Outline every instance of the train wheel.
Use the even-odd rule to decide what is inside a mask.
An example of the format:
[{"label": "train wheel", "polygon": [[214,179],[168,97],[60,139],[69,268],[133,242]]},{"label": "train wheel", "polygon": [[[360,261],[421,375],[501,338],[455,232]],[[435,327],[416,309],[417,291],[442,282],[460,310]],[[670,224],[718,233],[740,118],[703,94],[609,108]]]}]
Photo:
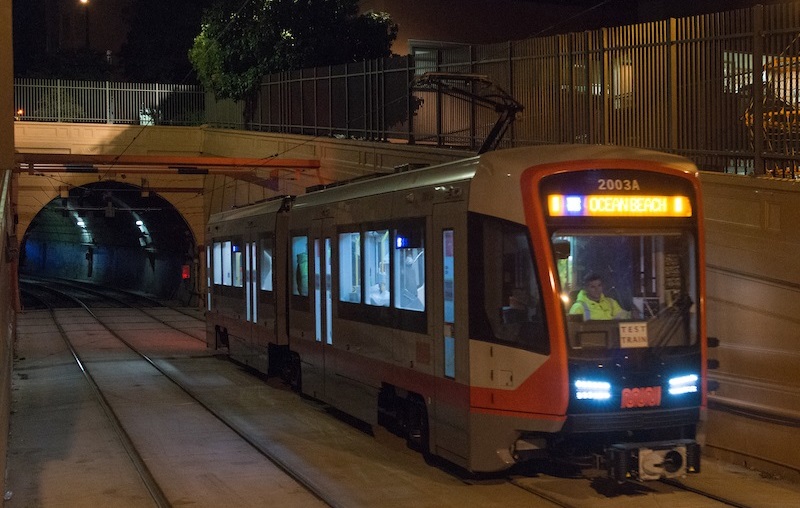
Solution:
[{"label": "train wheel", "polygon": [[407,443],[410,448],[420,452],[426,459],[430,456],[429,429],[427,410],[423,400],[418,397],[410,397],[407,401],[407,419],[406,423],[407,435]]}]

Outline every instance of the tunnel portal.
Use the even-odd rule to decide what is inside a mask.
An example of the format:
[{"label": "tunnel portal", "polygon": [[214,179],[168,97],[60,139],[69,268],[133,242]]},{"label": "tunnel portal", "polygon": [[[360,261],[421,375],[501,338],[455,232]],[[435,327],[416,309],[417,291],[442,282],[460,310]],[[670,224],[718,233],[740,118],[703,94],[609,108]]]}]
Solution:
[{"label": "tunnel portal", "polygon": [[197,278],[198,266],[196,242],[189,226],[174,206],[156,193],[130,184],[111,181],[102,181],[73,188],[46,204],[33,219],[23,238],[20,253],[20,275],[88,281],[103,285],[145,292],[160,298],[181,300],[188,305],[197,294]]}]

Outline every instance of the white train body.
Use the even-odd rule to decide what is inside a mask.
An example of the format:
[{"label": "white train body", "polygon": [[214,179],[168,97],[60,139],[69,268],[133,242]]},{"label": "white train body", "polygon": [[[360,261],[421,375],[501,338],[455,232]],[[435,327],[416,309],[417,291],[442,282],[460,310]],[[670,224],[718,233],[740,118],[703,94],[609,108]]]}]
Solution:
[{"label": "white train body", "polygon": [[[208,346],[227,349],[232,358],[265,373],[281,375],[299,390],[371,425],[383,424],[407,436],[410,444],[471,471],[499,471],[529,457],[556,452],[597,442],[614,464],[613,476],[653,477],[643,453],[684,453],[678,473],[699,468],[694,433],[702,400],[700,392],[684,402],[663,401],[632,408],[620,407],[615,389],[608,409],[585,408],[576,397],[574,371],[593,372],[584,347],[576,347],[571,338],[587,332],[575,329],[562,299],[579,268],[560,258],[556,246],[565,240],[580,245],[582,221],[549,217],[543,190],[549,176],[600,169],[618,172],[610,175],[611,196],[626,193],[625,182],[638,171],[679,180],[693,206],[690,218],[659,218],[665,225],[636,218],[632,231],[658,246],[666,241],[643,227],[670,232],[666,244],[680,234],[689,236],[690,249],[674,255],[681,256],[682,284],[696,303],[686,318],[687,337],[677,346],[688,368],[704,379],[700,210],[696,170],[686,159],[653,152],[604,146],[562,145],[494,151],[462,161],[335,185],[292,198],[281,198],[213,215],[208,224]],[[653,266],[652,288],[629,298],[634,302],[649,300],[666,307],[663,260]],[[643,379],[647,344],[629,356],[641,355],[635,375],[623,373],[615,379],[641,378],[641,387],[659,384],[659,380]],[[629,434],[641,431],[641,438],[629,449],[615,437]],[[601,350],[607,359],[621,350],[616,343]],[[646,419],[644,427],[624,413],[627,409]],[[674,474],[659,464],[654,477]],[[610,229],[627,231],[619,218]],[[674,258],[647,250],[652,259]],[[516,312],[521,312],[523,324],[511,323]]]}]

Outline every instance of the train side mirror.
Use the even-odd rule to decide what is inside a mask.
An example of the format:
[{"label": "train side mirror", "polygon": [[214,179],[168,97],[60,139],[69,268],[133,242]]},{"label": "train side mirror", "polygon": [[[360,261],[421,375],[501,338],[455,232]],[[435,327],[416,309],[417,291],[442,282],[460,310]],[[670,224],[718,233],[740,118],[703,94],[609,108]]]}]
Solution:
[{"label": "train side mirror", "polygon": [[567,259],[571,254],[571,247],[570,242],[561,240],[557,240],[553,242],[553,248],[556,259]]}]

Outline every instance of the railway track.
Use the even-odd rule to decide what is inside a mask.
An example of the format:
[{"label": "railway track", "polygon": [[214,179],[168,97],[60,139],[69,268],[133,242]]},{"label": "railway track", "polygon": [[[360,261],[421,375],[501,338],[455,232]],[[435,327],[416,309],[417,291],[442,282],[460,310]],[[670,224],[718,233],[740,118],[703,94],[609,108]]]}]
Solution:
[{"label": "railway track", "polygon": [[[90,388],[96,401],[101,408],[114,432],[118,438],[126,453],[155,505],[159,507],[167,507],[171,506],[160,486],[153,476],[142,456],[138,452],[136,447],[112,408],[90,371],[87,369],[69,337],[69,335],[60,322],[50,301],[40,300],[47,309],[54,324],[58,329],[60,335]],[[73,301],[76,307],[83,306],[80,302],[63,294],[62,300]],[[49,292],[51,296],[54,292]]]},{"label": "railway track", "polygon": [[[99,301],[106,305],[122,308],[133,308],[162,324],[179,332],[205,343],[205,329],[201,330],[201,333],[189,333],[183,328],[176,325],[175,315],[185,315],[190,321],[203,320],[203,314],[186,308],[165,306],[162,302],[154,298],[134,292],[98,286],[98,285],[79,281],[75,281],[25,278],[20,282],[24,291],[38,288],[39,292],[46,292],[55,297],[57,301],[64,294],[76,296],[85,295],[91,301]],[[73,299],[65,299],[64,301],[79,306]],[[163,319],[164,315],[168,315],[171,319]]]},{"label": "railway track", "polygon": [[[405,448],[405,442],[387,434],[378,440],[331,416],[324,405],[299,397],[285,388],[277,388],[230,362],[219,363],[218,356],[209,354],[196,334],[188,333],[179,326],[168,326],[171,319],[152,315],[162,310],[156,307],[123,309],[116,295],[103,295],[100,289],[78,287],[70,299],[62,293],[71,293],[68,284],[35,289],[66,306],[64,301],[85,298],[102,304],[101,308],[77,307],[46,311],[57,321],[81,322],[81,330],[65,331],[82,369],[94,379],[104,397],[112,401],[109,410],[121,424],[119,433],[125,435],[142,457],[152,457],[155,452],[142,442],[142,432],[131,430],[130,409],[116,404],[116,400],[136,397],[126,392],[122,392],[109,381],[108,365],[112,356],[116,372],[122,369],[136,371],[134,383],[141,384],[138,388],[164,404],[163,393],[171,391],[162,382],[158,388],[145,385],[141,380],[156,377],[168,380],[183,395],[169,407],[199,406],[201,413],[212,415],[234,438],[227,439],[244,442],[251,450],[270,461],[273,467],[287,478],[280,483],[292,482],[307,492],[310,499],[279,504],[283,506],[406,506],[403,495],[393,500],[380,493],[397,490],[396,482],[418,489],[419,477],[431,476],[431,471],[419,455]],[[253,380],[250,387],[236,388],[224,399],[250,405],[253,392],[270,391],[270,397],[283,397],[300,407],[303,415],[286,412],[293,428],[303,424],[315,438],[313,454],[302,456],[307,438],[296,439],[290,447],[279,432],[266,438],[260,433],[271,424],[256,421],[211,396],[208,381],[191,381],[192,376],[203,378],[218,376],[202,368],[185,366],[200,361]],[[414,494],[425,506],[464,506],[459,497],[475,497],[476,491],[462,492],[463,484],[456,478],[440,472],[434,472],[435,481]],[[513,485],[487,485],[477,497],[482,506],[552,506],[551,502],[531,505],[531,496],[516,494]],[[153,477],[159,490],[165,493],[166,503],[153,501],[157,507],[187,503],[189,498],[174,494],[175,472],[165,476],[158,466],[154,467],[145,460],[148,469],[141,474]],[[184,346],[194,350],[191,359],[177,361],[169,343],[160,350],[144,337],[164,334],[180,336]],[[216,475],[232,482],[222,490],[236,489],[235,475]],[[275,400],[259,400],[268,406],[278,406]],[[330,456],[317,452],[337,448]],[[207,506],[218,505],[205,499],[200,504]],[[253,485],[264,482],[259,478],[252,478]],[[240,506],[244,505],[230,500],[226,504]],[[319,430],[334,427],[334,433]],[[183,432],[191,433],[187,423]]]},{"label": "railway track", "polygon": [[[102,339],[94,338],[95,347],[98,340],[104,342],[115,341],[122,344],[131,353],[137,357],[136,362],[146,365],[145,369],[133,367],[137,370],[154,370],[180,390],[180,394],[173,395],[175,405],[193,404],[199,406],[205,414],[211,415],[258,454],[268,460],[271,465],[281,471],[286,478],[279,482],[291,481],[309,494],[302,500],[310,506],[318,505],[334,507],[343,506],[314,484],[313,480],[289,468],[277,457],[265,450],[234,424],[207,405],[175,377],[128,340],[77,296],[64,289],[54,289],[51,285],[47,291],[39,291],[38,295],[60,293],[63,300],[71,300],[98,324],[105,329]],[[143,446],[128,430],[125,417],[119,415],[113,404],[109,402],[102,378],[97,376],[96,361],[83,359],[92,352],[83,351],[87,346],[76,342],[73,335],[65,329],[58,311],[52,307],[48,301],[42,300],[70,353],[90,387],[95,398],[125,450],[154,504],[159,507],[167,507],[185,503],[184,501],[166,494],[176,482],[179,473],[173,473],[166,478],[153,472],[138,449]],[[96,300],[102,292],[73,288],[72,292],[90,294],[93,301],[113,301],[115,305],[122,305],[122,300],[114,298]],[[181,333],[186,333],[176,327],[170,327]],[[192,424],[186,421],[187,431]],[[163,320],[157,319],[159,323],[164,324]],[[35,296],[35,291],[28,294]],[[187,333],[192,338],[198,338]],[[160,399],[159,404],[165,403]]]},{"label": "railway track", "polygon": [[[666,480],[644,483],[630,482],[619,484],[604,477],[561,478],[544,475],[534,478],[509,478],[511,483],[562,508],[576,508],[657,507],[664,506],[664,499],[670,499],[670,505],[690,506],[694,508],[713,507],[755,508],[763,504],[753,504],[731,496],[726,496],[701,487],[692,487],[678,480]],[[731,488],[734,493],[737,489]]]},{"label": "railway track", "polygon": [[[186,367],[199,361],[227,365],[237,376],[252,377],[249,373],[208,353],[202,340],[184,324],[175,326],[175,314],[151,303],[128,301],[124,295],[104,293],[103,289],[80,287],[69,298],[69,285],[24,287],[32,299],[39,295],[62,308],[47,310],[54,322],[74,321],[80,312],[82,333],[61,328],[76,363],[92,385],[98,401],[117,434],[156,507],[186,503],[188,497],[174,494],[174,471],[165,476],[157,464],[153,467],[152,450],[142,443],[142,432],[130,431],[131,408],[119,405],[119,399],[139,397],[131,392],[122,392],[108,380],[109,362],[135,371],[134,384],[153,377],[161,380],[158,387],[138,386],[163,405],[162,393],[181,392],[169,408],[194,406],[198,413],[214,419],[227,435],[269,463],[274,471],[306,493],[303,502],[293,506],[306,506],[305,502],[331,506],[406,506],[406,500],[421,506],[494,506],[633,507],[662,506],[666,498],[692,507],[759,506],[724,497],[681,482],[626,484],[615,490],[598,478],[571,478],[532,473],[465,487],[463,481],[453,472],[429,466],[418,455],[406,449],[404,441],[382,432],[370,437],[323,414],[326,408],[256,377],[245,387],[230,387],[223,398],[234,401],[251,412],[234,411],[209,395],[216,390],[206,378],[213,376],[202,367]],[[154,345],[147,336],[179,336],[192,352],[186,363],[177,363],[167,344]],[[263,434],[280,414],[293,420],[293,431],[304,425],[308,435],[300,439],[287,439],[285,430]],[[295,415],[283,409],[275,396],[295,405],[303,405]],[[392,496],[399,486],[414,485],[414,495]],[[82,298],[103,306],[92,308],[74,303]],[[259,405],[275,408],[258,417]],[[319,452],[337,448],[329,458]],[[320,434],[320,429],[329,425],[335,430]],[[202,321],[195,328],[204,329]],[[219,474],[227,480],[232,475]]]}]

